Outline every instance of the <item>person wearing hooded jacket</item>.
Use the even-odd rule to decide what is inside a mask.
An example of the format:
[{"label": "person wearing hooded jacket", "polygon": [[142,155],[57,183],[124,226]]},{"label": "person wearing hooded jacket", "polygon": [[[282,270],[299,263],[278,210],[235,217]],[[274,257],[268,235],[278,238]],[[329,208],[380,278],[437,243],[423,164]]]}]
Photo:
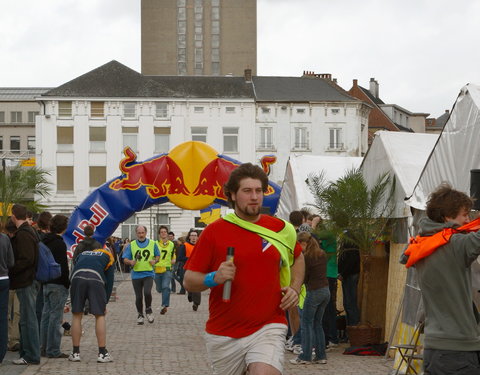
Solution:
[{"label": "person wearing hooded jacket", "polygon": [[87,251],[92,251],[94,250],[103,248],[103,246],[97,241],[92,237],[94,233],[94,228],[90,225],[86,225],[84,228],[85,239],[80,242],[79,243],[75,249],[73,256],[73,263],[75,264],[77,258],[82,252]]}]

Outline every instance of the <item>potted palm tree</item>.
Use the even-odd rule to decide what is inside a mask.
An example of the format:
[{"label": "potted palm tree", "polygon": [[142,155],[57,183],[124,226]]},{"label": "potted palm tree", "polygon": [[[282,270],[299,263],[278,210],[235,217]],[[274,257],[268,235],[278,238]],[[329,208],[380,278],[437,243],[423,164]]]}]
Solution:
[{"label": "potted palm tree", "polygon": [[[361,258],[361,268],[359,293],[361,310],[360,325],[364,326],[369,320],[367,307],[369,299],[370,290],[372,286],[369,281],[373,266],[374,250],[379,239],[385,240],[389,227],[389,219],[393,213],[395,206],[394,202],[395,178],[388,173],[380,175],[373,185],[368,185],[359,169],[351,169],[335,182],[327,182],[324,173],[315,174],[308,176],[307,183],[314,197],[315,202],[314,206],[325,219],[325,227],[336,235],[340,242],[345,241],[355,245],[360,250]],[[379,271],[384,273],[385,269]]]}]

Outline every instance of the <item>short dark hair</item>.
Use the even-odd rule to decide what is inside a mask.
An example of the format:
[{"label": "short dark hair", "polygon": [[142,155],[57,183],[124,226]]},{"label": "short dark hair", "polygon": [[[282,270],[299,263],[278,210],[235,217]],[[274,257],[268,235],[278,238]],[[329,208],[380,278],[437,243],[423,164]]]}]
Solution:
[{"label": "short dark hair", "polygon": [[310,213],[308,209],[308,208],[305,207],[300,210],[301,214],[302,213],[304,221],[306,221],[311,214]]},{"label": "short dark hair", "polygon": [[14,204],[12,207],[12,215],[14,215],[17,220],[26,220],[27,210],[25,206],[21,204]]},{"label": "short dark hair", "polygon": [[49,228],[49,224],[52,217],[52,214],[48,211],[44,211],[39,214],[37,221],[38,228],[41,230],[48,230]]},{"label": "short dark hair", "polygon": [[50,230],[52,233],[59,234],[65,231],[68,225],[68,217],[58,214],[54,216],[53,216],[51,220],[50,221]]},{"label": "short dark hair", "polygon": [[175,235],[173,231],[169,231],[168,234],[169,235],[171,235],[175,237]]},{"label": "short dark hair", "polygon": [[225,184],[224,187],[225,194],[229,202],[234,209],[234,202],[232,199],[231,192],[236,193],[240,186],[240,181],[246,178],[250,178],[260,180],[262,185],[262,189],[265,194],[268,188],[268,178],[266,174],[263,169],[258,166],[251,163],[244,163],[232,171],[228,180]]},{"label": "short dark hair", "polygon": [[12,220],[13,219],[9,219],[6,223],[5,225],[5,229],[7,233],[12,234],[13,234],[17,231],[17,227],[16,226]]},{"label": "short dark hair", "polygon": [[168,227],[164,225],[160,225],[158,229],[158,233],[160,233],[161,229],[165,229],[167,232],[168,235]]},{"label": "short dark hair", "polygon": [[91,225],[86,225],[84,228],[84,232],[85,236],[90,237],[94,234],[94,227]]},{"label": "short dark hair", "polygon": [[459,214],[462,209],[470,211],[473,205],[473,200],[469,196],[462,192],[455,190],[447,183],[442,183],[435,191],[431,193],[427,202],[426,215],[432,220],[441,223],[445,222],[447,217],[454,218]]},{"label": "short dark hair", "polygon": [[296,210],[298,211],[292,211],[289,216],[289,220],[292,225],[298,227],[303,224],[303,215],[300,211]]}]

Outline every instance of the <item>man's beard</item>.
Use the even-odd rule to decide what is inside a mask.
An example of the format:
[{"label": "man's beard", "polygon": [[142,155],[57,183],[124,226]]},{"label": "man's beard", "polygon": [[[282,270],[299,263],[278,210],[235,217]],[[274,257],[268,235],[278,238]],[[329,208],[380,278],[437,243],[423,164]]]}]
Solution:
[{"label": "man's beard", "polygon": [[258,216],[260,213],[260,206],[252,206],[246,205],[245,208],[242,208],[238,206],[236,206],[236,210],[237,210],[244,216],[254,218],[258,217]]}]

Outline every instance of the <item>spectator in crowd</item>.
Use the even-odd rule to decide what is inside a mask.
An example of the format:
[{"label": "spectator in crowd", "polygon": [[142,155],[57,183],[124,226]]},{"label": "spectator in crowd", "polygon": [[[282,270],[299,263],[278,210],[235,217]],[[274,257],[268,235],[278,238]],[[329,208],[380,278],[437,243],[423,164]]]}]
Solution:
[{"label": "spectator in crowd", "polygon": [[39,330],[36,314],[36,299],[39,288],[39,284],[35,279],[36,270],[38,262],[38,238],[36,233],[32,227],[28,224],[26,215],[27,211],[25,206],[18,204],[14,204],[12,208],[12,220],[17,228],[15,235],[12,240],[12,244],[15,260],[14,266],[10,271],[9,276],[11,281],[10,288],[16,291],[20,306],[20,319],[19,323],[20,331],[20,357],[12,362],[17,365],[40,364],[40,353]]},{"label": "spectator in crowd", "polygon": [[7,235],[3,233],[1,221],[0,224],[0,364],[1,364],[6,354],[8,343],[8,313],[9,291],[10,280],[9,279],[9,269],[13,267],[14,263],[14,257],[10,239]]},{"label": "spectator in crowd", "polygon": [[62,335],[60,328],[62,323],[64,307],[68,297],[68,293],[70,285],[68,261],[67,256],[67,247],[62,237],[68,225],[68,218],[63,215],[54,215],[50,222],[50,233],[46,234],[43,240],[50,250],[55,260],[61,267],[61,276],[48,282],[43,285],[44,303],[40,332],[41,344],[41,354],[49,358],[68,358],[67,354],[61,352],[60,347]]},{"label": "spectator in crowd", "polygon": [[[19,351],[20,347],[20,334],[19,330],[20,310],[18,298],[16,295],[15,290],[9,290],[8,310],[8,351]],[[16,226],[10,218],[5,225],[5,232],[11,241],[15,234],[17,230]]]},{"label": "spectator in crowd", "polygon": [[358,246],[357,246],[345,238],[340,243],[340,253],[338,261],[338,278],[342,283],[343,304],[346,315],[347,326],[357,325],[360,320],[360,314],[357,302],[357,292],[360,269],[360,254]]},{"label": "spectator in crowd", "polygon": [[[52,217],[51,213],[47,211],[42,211],[39,215],[37,219],[37,224],[36,222],[37,229],[36,229],[39,239],[39,240],[43,240],[46,235],[49,231],[50,221]],[[44,307],[43,285],[40,283],[40,288],[36,300],[36,312],[38,324],[40,330],[41,324],[43,307]]]}]

